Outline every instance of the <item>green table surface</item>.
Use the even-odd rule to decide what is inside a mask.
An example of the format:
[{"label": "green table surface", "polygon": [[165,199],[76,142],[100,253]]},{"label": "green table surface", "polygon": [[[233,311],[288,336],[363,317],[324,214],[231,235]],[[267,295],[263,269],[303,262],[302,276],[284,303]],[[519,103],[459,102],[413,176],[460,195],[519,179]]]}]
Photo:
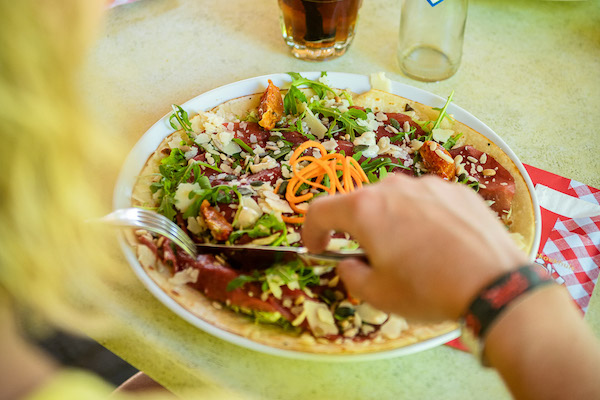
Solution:
[{"label": "green table surface", "polygon": [[[277,1],[144,0],[108,11],[99,40],[90,53],[82,79],[82,87],[92,106],[106,123],[119,131],[129,149],[175,103],[180,104],[210,89],[245,78],[277,72],[323,70],[364,74],[382,71],[393,80],[421,88],[444,97],[454,90],[454,103],[471,112],[501,136],[523,162],[600,188],[600,1],[478,0],[470,1],[461,68],[451,79],[433,84],[415,81],[403,76],[395,62],[400,9],[398,0],[364,0],[354,42],[344,57],[321,63],[301,61],[290,56],[280,33]],[[124,287],[114,290],[114,321],[121,328],[118,335],[96,339],[136,367],[144,371],[176,393],[203,384],[230,388],[250,398],[337,398],[504,399],[510,397],[495,371],[482,368],[470,355],[444,346],[394,359],[346,363],[300,361],[262,354],[219,340],[186,323],[156,300],[135,278],[123,260]],[[600,337],[600,302],[596,292],[585,318]]]}]

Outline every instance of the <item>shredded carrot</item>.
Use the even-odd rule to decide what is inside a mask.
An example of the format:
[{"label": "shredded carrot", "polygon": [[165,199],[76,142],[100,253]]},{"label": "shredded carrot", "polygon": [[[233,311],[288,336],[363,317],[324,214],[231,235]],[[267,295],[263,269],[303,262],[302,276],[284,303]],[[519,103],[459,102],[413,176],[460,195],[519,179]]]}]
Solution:
[{"label": "shredded carrot", "polygon": [[351,304],[356,305],[360,304],[361,300],[350,295],[350,293],[347,294],[347,299]]},{"label": "shredded carrot", "polygon": [[282,220],[287,223],[297,223],[295,224],[303,223],[304,221],[304,217],[300,216],[301,217],[289,217],[282,215]]},{"label": "shredded carrot", "polygon": [[[313,198],[316,191],[321,190],[333,196],[336,192],[343,193],[348,193],[363,186],[363,182],[368,183],[368,178],[358,162],[354,158],[336,153],[329,154],[320,142],[310,140],[303,143],[293,152],[289,162],[293,172],[293,177],[289,180],[286,190],[285,197],[293,211],[301,215],[289,216],[282,216],[283,222],[294,223],[304,223],[304,211],[297,205]],[[318,158],[313,155],[301,155],[309,148],[316,148],[322,157]],[[329,187],[324,184],[326,176],[329,180]],[[308,189],[298,193],[303,186],[308,186]],[[304,162],[308,163],[302,169],[299,164]],[[341,172],[339,178],[337,172]],[[276,193],[280,186],[275,189]]]}]

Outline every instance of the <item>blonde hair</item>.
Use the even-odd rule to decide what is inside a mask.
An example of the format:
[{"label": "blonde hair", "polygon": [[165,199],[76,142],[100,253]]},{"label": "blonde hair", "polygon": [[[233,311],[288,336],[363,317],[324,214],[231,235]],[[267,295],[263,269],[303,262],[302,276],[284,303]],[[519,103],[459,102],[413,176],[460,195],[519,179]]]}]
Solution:
[{"label": "blonde hair", "polygon": [[[116,244],[115,232],[86,221],[110,212],[113,182],[123,157],[116,137],[101,129],[82,107],[82,100],[76,91],[79,68],[92,35],[91,29],[106,0],[62,0],[58,1],[18,0],[0,2],[0,13],[3,17],[0,34],[0,307],[6,307],[6,297],[38,314],[50,325],[80,333],[115,334],[115,327],[106,324],[106,314],[119,305],[107,287],[124,284],[123,278],[131,275],[117,271],[126,265]],[[105,396],[107,389],[94,380],[77,373],[67,373],[57,379],[36,397],[45,399]],[[200,384],[185,398],[219,399],[239,398],[228,391],[212,386],[207,378],[204,387]],[[149,397],[150,393],[142,392],[145,398],[172,398],[159,394]],[[131,398],[120,395],[114,398]]]},{"label": "blonde hair", "polygon": [[100,0],[72,0],[50,1],[20,0],[0,2],[0,12],[4,19],[0,27],[0,204],[0,286],[17,302],[40,313],[50,323],[70,330],[85,325],[87,331],[103,324],[98,305],[107,301],[106,286],[116,283],[115,268],[119,267],[113,239],[85,221],[108,212],[110,208],[111,181],[122,156],[114,143],[115,138],[98,131],[98,126],[81,106],[82,101],[76,90],[79,69],[93,33],[93,27],[104,2]]}]

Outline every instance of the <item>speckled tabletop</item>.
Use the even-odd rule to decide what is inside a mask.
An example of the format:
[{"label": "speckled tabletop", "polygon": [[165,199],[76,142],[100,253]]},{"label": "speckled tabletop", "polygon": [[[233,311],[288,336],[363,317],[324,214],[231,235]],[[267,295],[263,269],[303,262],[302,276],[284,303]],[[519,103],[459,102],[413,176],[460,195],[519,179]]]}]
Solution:
[{"label": "speckled tabletop", "polygon": [[[109,124],[119,129],[127,145],[131,147],[154,122],[167,113],[171,104],[179,104],[206,91],[237,80],[275,72],[324,70],[365,74],[382,71],[390,78],[446,97],[454,89],[454,102],[482,120],[504,139],[523,162],[600,188],[600,16],[600,1],[478,0],[470,1],[462,64],[455,77],[436,83],[415,82],[402,75],[395,60],[400,2],[393,0],[363,1],[355,40],[347,54],[338,59],[321,63],[302,62],[290,56],[280,34],[276,0],[230,0],[226,2],[201,0],[144,0],[109,11],[102,35],[90,55],[82,85],[93,106]],[[405,357],[379,361],[340,363],[298,361],[261,354],[229,344],[196,329],[165,308],[136,281],[123,260],[125,277],[130,282],[125,289],[115,289],[115,296],[123,306],[113,314],[123,329],[118,337],[100,340],[104,345],[175,392],[209,381],[244,393],[251,398],[389,398],[501,399],[510,398],[495,371],[481,368],[471,356],[444,346]],[[600,301],[596,290],[586,318],[600,337]]]}]

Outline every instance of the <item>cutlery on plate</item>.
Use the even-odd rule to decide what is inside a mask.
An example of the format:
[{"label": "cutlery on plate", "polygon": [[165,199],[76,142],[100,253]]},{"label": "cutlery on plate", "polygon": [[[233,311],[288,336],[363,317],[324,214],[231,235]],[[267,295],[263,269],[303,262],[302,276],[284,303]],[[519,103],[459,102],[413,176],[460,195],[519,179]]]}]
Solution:
[{"label": "cutlery on plate", "polygon": [[306,247],[279,246],[232,245],[201,243],[196,243],[176,224],[164,216],[153,211],[139,208],[128,208],[117,210],[99,219],[100,222],[107,223],[114,226],[125,227],[136,227],[145,229],[164,236],[171,240],[188,254],[195,258],[200,254],[220,254],[237,261],[247,263],[263,263],[270,265],[276,262],[289,261],[299,257],[308,260],[334,262],[350,257],[358,258],[366,262],[367,260],[365,253],[361,249],[353,250],[327,251],[317,254],[309,252]]}]

